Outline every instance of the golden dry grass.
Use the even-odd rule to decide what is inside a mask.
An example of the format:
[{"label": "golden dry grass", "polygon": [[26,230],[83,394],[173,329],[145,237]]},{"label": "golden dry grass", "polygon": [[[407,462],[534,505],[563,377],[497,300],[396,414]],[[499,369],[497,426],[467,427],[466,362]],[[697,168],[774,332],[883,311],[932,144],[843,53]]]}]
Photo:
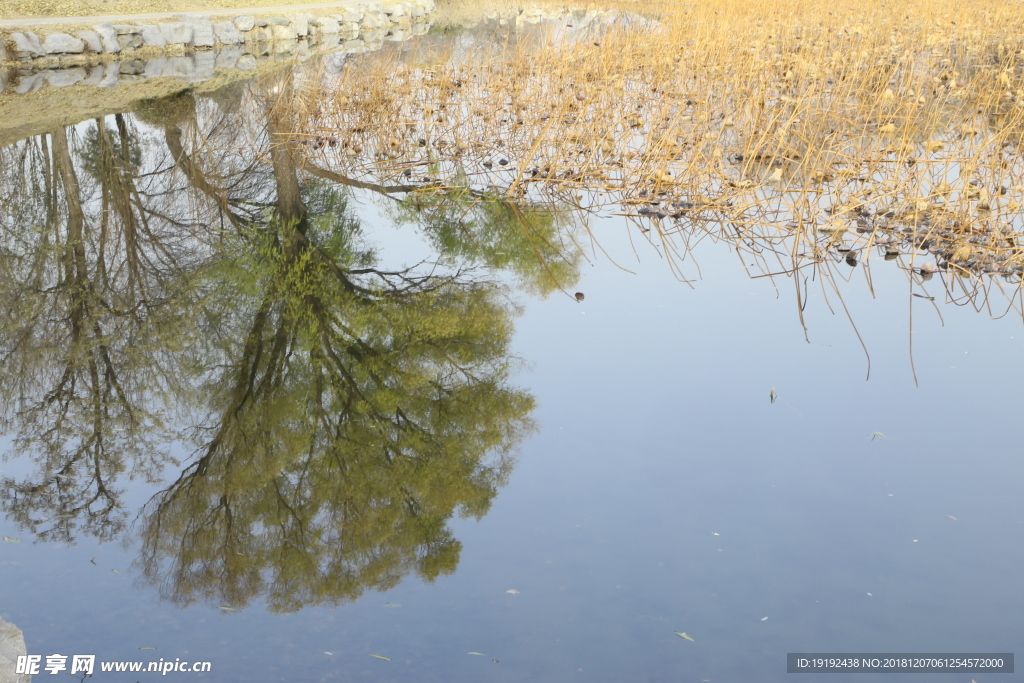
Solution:
[{"label": "golden dry grass", "polygon": [[925,280],[937,270],[960,274],[965,292],[988,286],[980,276],[995,273],[1019,283],[1024,257],[1019,235],[1024,169],[1018,151],[1024,129],[1023,18],[1019,3],[972,2],[838,3],[725,0],[714,3],[630,3],[619,9],[617,22],[602,22],[602,14],[580,10],[532,27],[513,17],[518,30],[468,48],[371,59],[336,76],[308,73],[296,92],[281,100],[296,136],[318,163],[350,176],[469,183],[516,201],[548,201],[584,215],[625,213],[680,266],[690,243],[704,234],[726,240],[760,263],[761,273],[792,273],[804,268],[905,254],[906,267]]}]

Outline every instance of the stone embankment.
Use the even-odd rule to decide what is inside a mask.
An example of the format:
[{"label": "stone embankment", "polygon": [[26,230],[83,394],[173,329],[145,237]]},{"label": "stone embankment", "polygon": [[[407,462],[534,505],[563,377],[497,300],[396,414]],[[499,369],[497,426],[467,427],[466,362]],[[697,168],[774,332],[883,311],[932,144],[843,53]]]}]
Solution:
[{"label": "stone embankment", "polygon": [[211,79],[217,69],[255,70],[262,60],[309,56],[314,51],[366,52],[377,49],[386,41],[401,41],[429,30],[428,16],[434,9],[434,0],[404,0],[400,2],[327,4],[310,11],[288,12],[286,8],[272,8],[259,13],[211,15],[185,14],[140,18],[136,21],[107,21],[85,24],[69,19],[67,24],[51,24],[29,28],[0,26],[0,94],[24,94],[45,87],[62,87],[75,84],[108,87],[159,77],[173,77],[196,81]]}]

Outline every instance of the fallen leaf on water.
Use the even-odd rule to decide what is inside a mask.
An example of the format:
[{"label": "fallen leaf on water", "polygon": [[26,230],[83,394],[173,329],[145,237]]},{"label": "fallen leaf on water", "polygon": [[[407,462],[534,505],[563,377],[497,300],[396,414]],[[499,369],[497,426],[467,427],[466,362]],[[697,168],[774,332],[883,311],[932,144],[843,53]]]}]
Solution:
[{"label": "fallen leaf on water", "polygon": [[873,432],[868,436],[870,436],[872,441],[873,441],[877,438],[882,437],[880,438],[885,438],[885,437],[884,433],[878,432]]},{"label": "fallen leaf on water", "polygon": [[19,538],[11,538],[13,537],[4,536],[3,539],[6,542],[19,542],[22,540]]},{"label": "fallen leaf on water", "polygon": [[934,301],[934,297],[922,295],[917,293],[912,293],[912,296],[925,299],[927,300]]},{"label": "fallen leaf on water", "polygon": [[761,618],[761,621],[766,621],[768,618],[768,616]]},{"label": "fallen leaf on water", "polygon": [[333,656],[333,654],[332,652],[324,651],[324,654],[328,656]]},{"label": "fallen leaf on water", "polygon": [[94,555],[94,557],[90,559],[90,562],[95,565],[96,564],[95,561],[96,557]]},{"label": "fallen leaf on water", "polygon": [[773,387],[770,392],[770,401],[773,405],[777,398],[777,394],[775,388]]},{"label": "fallen leaf on water", "polygon": [[717,536],[721,535],[717,532],[712,532],[712,535]]},{"label": "fallen leaf on water", "polygon": [[137,649],[142,650],[154,650],[158,649],[155,647],[151,647],[148,646],[144,647],[140,647]]},{"label": "fallen leaf on water", "polygon": [[681,637],[690,641],[694,641],[695,642],[693,638],[685,633],[679,632],[675,632],[675,634]]},{"label": "fallen leaf on water", "polygon": [[520,594],[520,591],[519,591],[515,589],[510,589],[505,592],[507,593],[515,595]]},{"label": "fallen leaf on water", "polygon": [[121,573],[118,570],[114,569],[110,570],[114,573],[119,574]]},{"label": "fallen leaf on water", "polygon": [[370,656],[376,658],[388,661],[393,661],[389,658],[384,656],[374,654],[370,654]]},{"label": "fallen leaf on water", "polygon": [[481,656],[487,656],[483,653],[475,652],[469,652],[466,654],[470,655]]},{"label": "fallen leaf on water", "polygon": [[946,516],[955,521],[959,521],[958,518],[955,517],[951,515],[948,515]]},{"label": "fallen leaf on water", "polygon": [[235,611],[235,609],[231,607],[227,606],[221,606],[218,608],[224,611]]}]

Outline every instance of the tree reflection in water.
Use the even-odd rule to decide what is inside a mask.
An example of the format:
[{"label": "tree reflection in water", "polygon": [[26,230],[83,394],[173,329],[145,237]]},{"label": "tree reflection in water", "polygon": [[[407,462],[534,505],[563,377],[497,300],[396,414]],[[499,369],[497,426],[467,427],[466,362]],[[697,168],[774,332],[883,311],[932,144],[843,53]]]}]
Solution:
[{"label": "tree reflection in water", "polygon": [[[388,270],[380,265],[347,205],[352,182],[313,182],[294,146],[279,136],[285,121],[271,94],[289,87],[291,74],[280,74],[236,96],[205,98],[188,94],[140,105],[138,115],[121,115],[24,141],[0,151],[5,165],[25,172],[4,182],[0,278],[3,421],[17,454],[31,459],[34,471],[22,481],[3,480],[4,511],[40,540],[72,541],[81,533],[109,540],[121,535],[130,516],[117,483],[125,474],[161,482],[179,447],[195,449],[178,475],[145,505],[134,525],[142,546],[137,568],[167,599],[182,605],[205,599],[238,607],[261,597],[276,611],[354,599],[367,589],[387,589],[411,572],[427,580],[455,570],[461,546],[446,525],[453,515],[482,517],[512,468],[514,449],[531,430],[532,397],[509,384],[516,362],[509,349],[515,311],[495,269],[506,268],[539,292],[573,285],[578,271],[570,258],[554,269],[521,265],[536,260],[537,244],[556,242],[559,220],[521,210],[487,212],[485,227],[507,236],[530,224],[532,239],[506,239],[501,260],[478,255],[454,233],[444,237],[447,263]],[[416,222],[415,200],[406,192],[386,192],[403,222]]]}]

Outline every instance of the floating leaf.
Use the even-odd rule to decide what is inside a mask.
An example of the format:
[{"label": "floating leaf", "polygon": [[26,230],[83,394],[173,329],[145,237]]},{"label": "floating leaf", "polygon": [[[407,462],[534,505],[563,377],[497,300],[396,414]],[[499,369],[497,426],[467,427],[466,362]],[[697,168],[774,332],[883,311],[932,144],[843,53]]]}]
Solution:
[{"label": "floating leaf", "polygon": [[959,521],[958,518],[955,517],[951,515],[948,515],[946,516],[955,521]]},{"label": "floating leaf", "polygon": [[114,573],[119,574],[121,573],[118,570],[114,569],[110,570]]},{"label": "floating leaf", "polygon": [[389,658],[384,656],[374,654],[370,654],[370,656],[376,658],[388,661],[393,661]]},{"label": "floating leaf", "polygon": [[485,654],[477,652],[469,652],[466,654],[470,655],[481,656],[486,656]]},{"label": "floating leaf", "polygon": [[11,538],[13,537],[4,536],[3,539],[6,542],[19,542],[22,540],[19,538]]},{"label": "floating leaf", "polygon": [[224,611],[235,611],[235,608],[234,608],[227,606],[221,606],[218,608]]},{"label": "floating leaf", "polygon": [[675,632],[675,634],[681,637],[690,641],[694,641],[695,642],[693,638],[685,633],[681,632]]},{"label": "floating leaf", "polygon": [[158,648],[154,647],[144,646],[146,647],[140,647],[137,649],[142,650],[155,650]]},{"label": "floating leaf", "polygon": [[520,591],[519,591],[515,589],[510,589],[505,592],[514,595],[520,594]]},{"label": "floating leaf", "polygon": [[761,620],[762,622],[767,620],[768,618],[768,616],[761,618]]},{"label": "floating leaf", "polygon": [[774,387],[771,388],[769,398],[770,396],[770,403],[774,403],[777,399],[777,395],[776,391]]}]

